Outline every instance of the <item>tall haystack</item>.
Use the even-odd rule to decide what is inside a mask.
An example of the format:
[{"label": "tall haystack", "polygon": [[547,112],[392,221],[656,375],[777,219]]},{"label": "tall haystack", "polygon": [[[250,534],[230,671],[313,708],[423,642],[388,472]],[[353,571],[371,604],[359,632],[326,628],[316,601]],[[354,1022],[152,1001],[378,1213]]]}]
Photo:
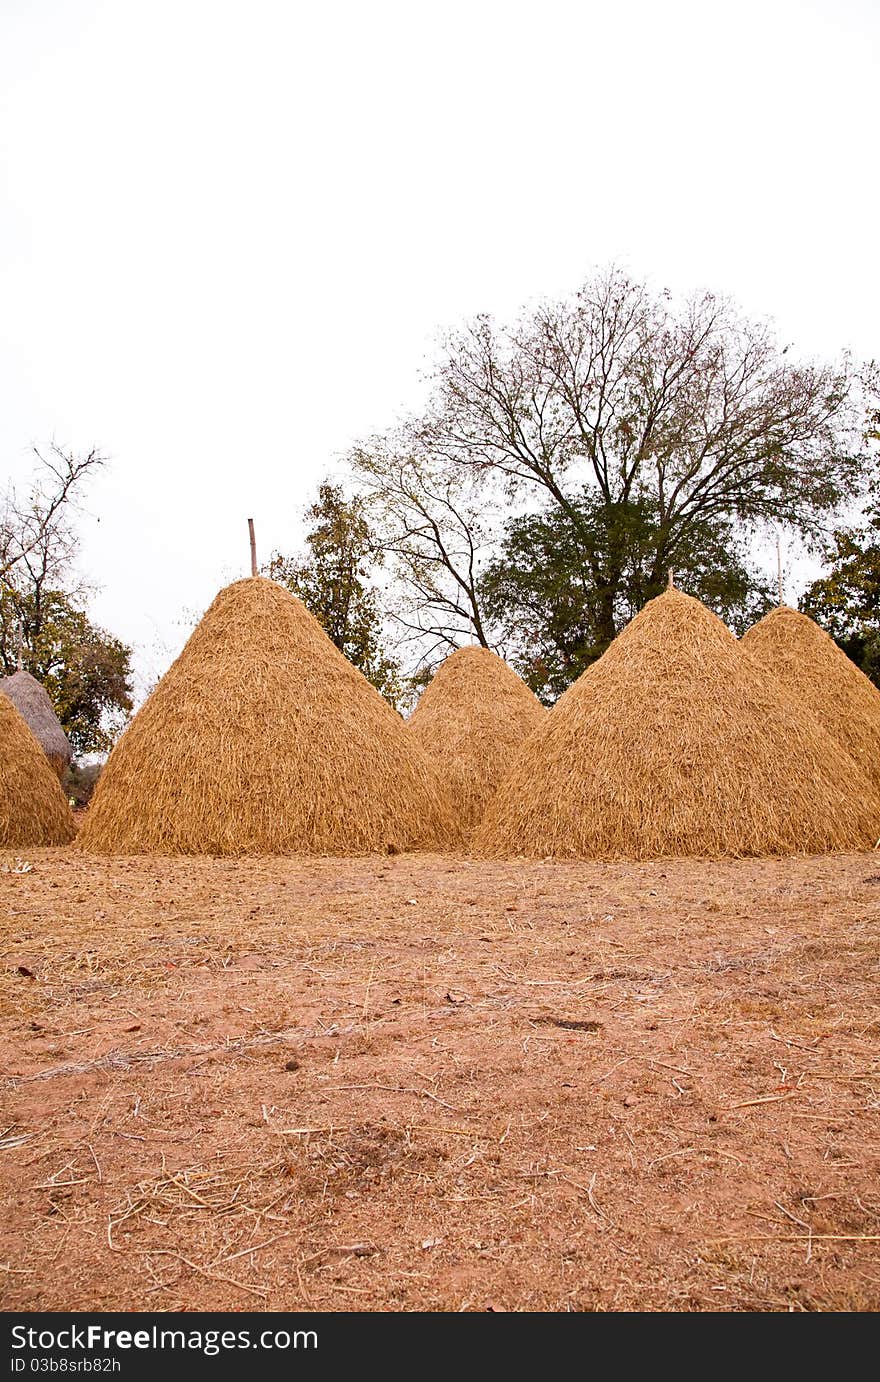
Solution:
[{"label": "tall haystack", "polygon": [[880,799],[849,756],[775,681],[763,675],[722,623],[696,600],[672,590],[649,602],[600,659],[565,693],[521,754],[490,804],[474,839],[477,850],[486,854],[634,859],[670,856],[766,855],[868,848],[880,834]]},{"label": "tall haystack", "polygon": [[772,611],[743,636],[742,645],[764,670],[773,674],[784,686],[847,751],[869,779],[880,791],[880,692],[824,631],[810,617],[783,605]]},{"label": "tall haystack", "polygon": [[0,695],[0,846],[22,847],[67,844],[76,833],[73,818],[58,781],[42,749],[19,712],[8,697]]},{"label": "tall haystack", "polygon": [[71,746],[57,717],[48,694],[40,682],[27,671],[20,670],[8,677],[0,679],[0,693],[5,694],[17,708],[43,749],[58,778],[62,779],[71,759]]},{"label": "tall haystack", "polygon": [[511,668],[493,652],[481,647],[467,647],[456,650],[444,661],[422,695],[406,726],[411,734],[439,766],[457,814],[467,832],[477,825],[489,800],[526,738],[545,719],[547,711]]},{"label": "tall haystack", "polygon": [[459,834],[437,773],[407,733],[399,716],[333,645],[317,621],[294,596],[270,580],[253,576],[222,589],[184,648],[110,754],[80,835],[81,845],[96,853],[218,854],[223,855],[306,853],[353,854],[392,849],[439,848],[455,842]]}]

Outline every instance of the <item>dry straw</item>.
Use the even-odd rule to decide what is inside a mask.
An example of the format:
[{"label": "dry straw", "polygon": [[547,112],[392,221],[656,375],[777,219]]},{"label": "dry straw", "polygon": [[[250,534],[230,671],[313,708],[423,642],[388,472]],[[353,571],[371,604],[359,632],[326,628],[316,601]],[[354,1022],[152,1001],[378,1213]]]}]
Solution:
[{"label": "dry straw", "polygon": [[58,781],[42,749],[19,712],[6,696],[0,694],[0,845],[17,847],[67,844],[75,834],[74,821]]},{"label": "dry straw", "polygon": [[476,848],[486,854],[631,859],[674,856],[739,856],[819,852],[872,847],[880,833],[880,801],[855,764],[821,726],[747,656],[724,625],[696,600],[672,590],[651,601],[592,667],[567,691],[531,740],[494,798],[475,837]]},{"label": "dry straw", "polygon": [[505,662],[486,648],[469,647],[456,650],[445,660],[422,695],[408,723],[408,730],[439,766],[457,814],[467,832],[480,820],[487,802],[508,769],[512,758],[529,735],[547,716],[539,701]]},{"label": "dry straw", "polygon": [[6,695],[17,708],[43,749],[58,777],[62,779],[71,758],[71,746],[57,717],[48,694],[43,686],[28,671],[20,670],[8,677],[0,679],[0,692]]},{"label": "dry straw", "polygon": [[841,744],[873,783],[880,789],[880,693],[863,673],[813,620],[793,609],[784,606],[774,610],[747,632],[741,644],[766,672],[771,672]]},{"label": "dry straw", "polygon": [[292,594],[264,578],[247,578],[221,591],[174,663],[113,750],[102,775],[79,839],[84,848],[101,853],[213,854],[222,855],[305,853],[349,854],[446,846],[461,835],[434,767],[407,734],[399,716],[332,644],[323,629]]}]

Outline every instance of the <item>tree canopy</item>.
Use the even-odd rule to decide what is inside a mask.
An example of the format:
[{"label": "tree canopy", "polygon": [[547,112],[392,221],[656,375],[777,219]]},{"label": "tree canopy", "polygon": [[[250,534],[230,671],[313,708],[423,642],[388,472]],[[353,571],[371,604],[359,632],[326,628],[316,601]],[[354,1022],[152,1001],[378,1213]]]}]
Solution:
[{"label": "tree canopy", "polygon": [[[656,513],[648,499],[612,507],[601,504],[589,493],[577,503],[577,525],[559,506],[508,520],[499,554],[489,562],[479,584],[483,603],[496,625],[511,630],[505,650],[528,685],[550,705],[609,645],[604,599],[597,593],[583,546],[583,532],[588,531],[593,548],[617,546],[621,573],[614,609],[615,624],[622,628],[658,590],[652,574]],[[739,635],[773,605],[773,590],[751,564],[745,543],[729,522],[718,520],[696,526],[677,552],[676,583],[711,607]]]},{"label": "tree canopy", "polygon": [[42,590],[38,618],[32,595],[14,598],[0,589],[0,660],[6,675],[15,672],[20,654],[23,667],[34,675],[46,689],[75,754],[109,751],[132,709],[130,647],[93,624],[63,591]]},{"label": "tree canopy", "polygon": [[[879,456],[873,465],[866,506],[860,523],[837,528],[821,553],[828,571],[806,589],[799,607],[827,630],[842,650],[880,687],[880,460]],[[869,410],[864,433],[865,444],[875,449],[880,443],[880,410],[874,407]]]},{"label": "tree canopy", "polygon": [[554,696],[603,650],[640,605],[664,588],[671,567],[681,588],[699,596],[736,625],[762,612],[768,587],[747,556],[751,539],[770,524],[815,544],[843,503],[861,490],[866,466],[863,378],[846,357],[830,364],[798,360],[765,323],[748,320],[727,300],[705,293],[680,302],[612,269],[594,275],[572,297],[531,307],[509,324],[482,315],[444,337],[426,408],[389,431],[361,442],[349,455],[355,481],[370,502],[370,520],[402,595],[403,624],[429,651],[473,637],[490,646],[515,649],[546,697]]}]

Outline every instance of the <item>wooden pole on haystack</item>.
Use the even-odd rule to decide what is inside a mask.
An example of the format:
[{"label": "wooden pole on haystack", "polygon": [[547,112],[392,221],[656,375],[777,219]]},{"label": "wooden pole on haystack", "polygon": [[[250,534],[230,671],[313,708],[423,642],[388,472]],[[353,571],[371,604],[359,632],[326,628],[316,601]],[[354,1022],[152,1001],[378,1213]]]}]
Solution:
[{"label": "wooden pole on haystack", "polygon": [[252,577],[256,577],[258,573],[254,524],[253,519],[249,517],[248,524],[250,542],[251,564],[251,571]]},{"label": "wooden pole on haystack", "polygon": [[670,567],[668,570],[668,585],[667,589],[671,591],[675,589],[674,582],[674,575],[673,568]]},{"label": "wooden pole on haystack", "polygon": [[781,547],[779,535],[777,534],[776,542],[777,560],[778,596],[778,604],[780,608],[784,605],[783,572],[781,554]]}]

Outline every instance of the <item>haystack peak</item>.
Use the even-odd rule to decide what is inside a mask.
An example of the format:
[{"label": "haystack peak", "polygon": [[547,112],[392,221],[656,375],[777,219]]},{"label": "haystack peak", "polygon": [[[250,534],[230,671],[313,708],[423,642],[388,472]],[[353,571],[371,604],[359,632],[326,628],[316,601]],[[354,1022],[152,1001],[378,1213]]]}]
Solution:
[{"label": "haystack peak", "polygon": [[785,605],[772,610],[743,636],[742,647],[761,669],[772,676],[810,712],[856,761],[869,779],[880,789],[880,691],[819,625],[806,614]]},{"label": "haystack peak", "polygon": [[26,670],[20,669],[7,678],[0,678],[0,692],[8,697],[17,708],[40,745],[58,777],[62,779],[72,756],[71,747],[61,724],[58,719],[48,693],[39,680]]},{"label": "haystack peak", "polygon": [[10,699],[0,694],[0,845],[19,846],[35,846],[67,844],[75,834],[73,818],[58,781],[41,746]]},{"label": "haystack peak", "polygon": [[558,702],[492,800],[475,841],[485,853],[625,858],[802,853],[869,846],[880,831],[880,801],[854,762],[796,701],[744,655],[727,627],[698,601],[673,589],[651,601]]},{"label": "haystack peak", "polygon": [[495,652],[485,646],[473,644],[454,649],[438,666],[431,681],[425,689],[419,702],[420,706],[431,688],[440,685],[454,675],[473,676],[490,675],[509,684],[522,688],[532,695],[522,680],[506,661]]},{"label": "haystack peak", "polygon": [[514,755],[547,714],[542,705],[511,667],[493,651],[481,646],[469,646],[454,650],[438,669],[432,681],[426,687],[407,725],[409,733],[441,768],[450,797],[466,831],[475,826]]},{"label": "haystack peak", "polygon": [[688,643],[715,639],[720,647],[735,646],[736,640],[728,627],[700,600],[673,587],[648,601],[613,641],[608,650],[625,648],[643,638],[653,642],[660,638],[670,637]]},{"label": "haystack peak", "polygon": [[319,623],[292,593],[265,577],[247,577],[221,590],[176,660],[132,722],[109,758],[80,837],[84,846],[99,852],[248,854],[293,853],[366,853],[378,850],[439,847],[458,836],[437,772],[406,733],[399,715],[332,643]]}]

